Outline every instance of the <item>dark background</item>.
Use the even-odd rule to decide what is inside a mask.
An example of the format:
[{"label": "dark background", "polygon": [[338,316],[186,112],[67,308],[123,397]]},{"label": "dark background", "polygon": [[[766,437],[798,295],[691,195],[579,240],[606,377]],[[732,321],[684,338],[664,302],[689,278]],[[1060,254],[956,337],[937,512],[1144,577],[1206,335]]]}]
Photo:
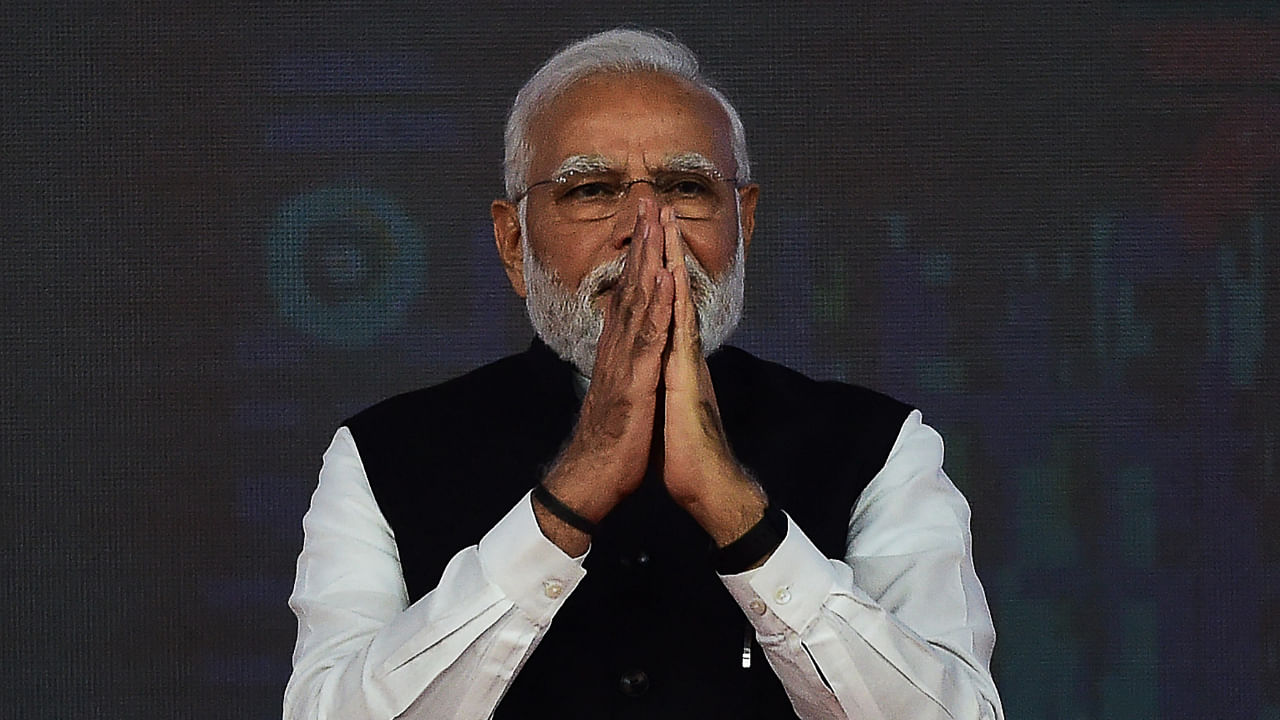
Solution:
[{"label": "dark background", "polygon": [[342,417],[384,396],[441,380],[526,345],[530,332],[493,252],[486,205],[500,193],[501,128],[510,99],[536,66],[566,41],[623,23],[668,30],[690,45],[741,111],[762,196],[748,271],[748,311],[735,343],[813,374],[871,385],[916,404],[947,439],[947,469],[972,502],[976,559],[998,626],[995,671],[1009,718],[1280,718],[1280,572],[1276,275],[1280,226],[1280,15],[1274,3],[819,3],[654,4],[625,12],[592,2],[518,8],[490,4],[5,4],[3,72],[3,428],[4,631],[0,700],[17,717],[277,717],[296,626],[285,604],[321,454]]}]

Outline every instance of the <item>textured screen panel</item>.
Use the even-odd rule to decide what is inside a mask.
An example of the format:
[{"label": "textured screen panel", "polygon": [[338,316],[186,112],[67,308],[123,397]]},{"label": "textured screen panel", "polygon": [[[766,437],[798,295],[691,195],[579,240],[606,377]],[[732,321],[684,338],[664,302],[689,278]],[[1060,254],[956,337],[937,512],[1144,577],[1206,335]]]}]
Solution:
[{"label": "textured screen panel", "polygon": [[692,46],[743,115],[762,199],[748,267],[748,312],[734,342],[813,374],[871,385],[918,405],[947,440],[947,470],[970,498],[978,566],[997,620],[996,677],[1010,718],[1274,717],[1280,712],[1277,439],[1276,251],[1280,221],[1280,24],[1267,4],[1076,3],[1065,9],[924,4],[893,10],[748,3],[713,11],[664,2],[622,14],[594,5],[520,10],[471,4],[465,8],[243,7],[6,9],[4,184],[11,239],[4,254],[5,510],[11,627],[3,645],[5,702],[26,717],[277,717],[296,627],[285,604],[320,456],[339,420],[381,397],[442,380],[524,346],[531,334],[493,251],[487,203],[500,194],[501,127],[510,98],[536,66],[565,41],[622,23],[667,29]]}]

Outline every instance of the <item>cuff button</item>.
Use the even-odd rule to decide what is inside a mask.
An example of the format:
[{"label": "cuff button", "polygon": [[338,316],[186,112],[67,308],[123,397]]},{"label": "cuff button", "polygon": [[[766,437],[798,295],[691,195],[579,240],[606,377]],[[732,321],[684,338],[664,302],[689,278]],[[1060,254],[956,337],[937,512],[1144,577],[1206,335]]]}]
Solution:
[{"label": "cuff button", "polygon": [[788,586],[784,586],[777,589],[774,596],[776,601],[780,604],[787,604],[792,598],[790,591]]},{"label": "cuff button", "polygon": [[543,582],[544,594],[551,599],[557,599],[563,594],[564,588],[563,584],[557,580],[548,580]]}]

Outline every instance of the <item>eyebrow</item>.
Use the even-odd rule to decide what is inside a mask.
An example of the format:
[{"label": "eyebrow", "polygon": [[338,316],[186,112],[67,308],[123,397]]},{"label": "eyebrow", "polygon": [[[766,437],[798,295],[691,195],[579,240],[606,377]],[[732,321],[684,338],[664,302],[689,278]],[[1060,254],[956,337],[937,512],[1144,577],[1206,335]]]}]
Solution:
[{"label": "eyebrow", "polygon": [[555,177],[559,177],[573,173],[584,174],[606,172],[615,168],[609,159],[602,155],[594,154],[578,154],[570,156],[563,161],[555,173]]},{"label": "eyebrow", "polygon": [[[689,151],[666,156],[658,167],[652,169],[659,171],[692,172],[700,172],[723,177],[729,177],[718,168],[714,162],[700,153]],[[557,169],[554,177],[560,177],[571,174],[587,174],[617,171],[617,166],[608,158],[599,154],[575,154],[566,158]]]},{"label": "eyebrow", "polygon": [[692,172],[699,172],[726,177],[730,177],[718,169],[715,163],[701,153],[693,152],[685,152],[668,156],[664,159],[662,169],[671,171]]}]

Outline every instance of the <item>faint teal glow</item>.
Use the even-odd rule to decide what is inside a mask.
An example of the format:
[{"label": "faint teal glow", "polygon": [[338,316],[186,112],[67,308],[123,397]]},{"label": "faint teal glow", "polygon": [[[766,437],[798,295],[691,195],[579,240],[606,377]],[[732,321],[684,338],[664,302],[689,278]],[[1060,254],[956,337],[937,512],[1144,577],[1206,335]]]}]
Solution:
[{"label": "faint teal glow", "polygon": [[1034,281],[1038,278],[1039,272],[1039,262],[1035,253],[1030,251],[1021,253],[1020,257],[1023,279],[1027,281]]},{"label": "faint teal glow", "polygon": [[1073,477],[1067,466],[1068,456],[1056,451],[1052,457],[1042,462],[1023,466],[1017,471],[1018,489],[1014,516],[1017,520],[1017,540],[1015,545],[1020,553],[1019,564],[1026,567],[1049,568],[1067,568],[1080,563],[1080,551],[1071,503],[1075,487],[1088,479]]},{"label": "faint teal glow", "polygon": [[1001,684],[1002,703],[1008,718],[1088,718],[1089,714],[1079,691],[1085,675],[1080,644],[1085,635],[1074,620],[1076,611],[1073,599],[1030,598],[1023,591],[1015,570],[992,582],[999,600],[999,639],[996,650],[1003,677],[1017,680]]},{"label": "faint teal glow", "polygon": [[906,215],[903,213],[891,213],[886,218],[888,225],[888,235],[891,248],[895,250],[901,250],[905,249],[908,243],[908,239]]},{"label": "faint teal glow", "polygon": [[1258,367],[1264,347],[1264,329],[1266,324],[1264,255],[1265,251],[1265,227],[1263,216],[1253,216],[1248,224],[1248,249],[1242,258],[1231,246],[1219,249],[1216,277],[1206,290],[1206,304],[1208,348],[1226,355],[1229,381],[1236,387],[1251,386],[1256,382]]},{"label": "faint teal glow", "polygon": [[1129,600],[1122,612],[1119,625],[1120,636],[1108,644],[1110,658],[1102,679],[1102,717],[1135,720],[1156,719],[1159,705],[1159,674],[1158,609],[1154,600]]},{"label": "faint teal glow", "polygon": [[972,502],[976,501],[978,492],[973,475],[975,465],[976,441],[972,431],[950,428],[945,430],[945,454],[944,467],[947,474],[957,488]]},{"label": "faint teal glow", "polygon": [[846,282],[846,275],[838,269],[834,270],[821,271],[814,274],[813,291],[813,303],[810,316],[817,322],[838,323],[845,321],[850,312]]},{"label": "faint teal glow", "polygon": [[296,196],[280,207],[268,238],[268,277],[282,319],[303,332],[340,346],[355,347],[368,345],[401,322],[408,307],[422,290],[425,273],[425,243],[419,230],[394,200],[377,190],[357,186],[328,188]]},{"label": "faint teal glow", "polygon": [[1140,568],[1154,568],[1155,562],[1157,528],[1154,507],[1156,488],[1152,468],[1143,466],[1122,468],[1115,478],[1109,492],[1108,502],[1115,510],[1114,519],[1118,526],[1119,551],[1123,556],[1127,564]]},{"label": "faint teal glow", "polygon": [[964,391],[968,386],[968,375],[964,361],[958,358],[945,357],[932,361],[922,361],[916,367],[916,379],[921,389],[927,392],[944,394]]},{"label": "faint teal glow", "polygon": [[1092,227],[1092,255],[1093,273],[1092,284],[1094,315],[1093,321],[1090,326],[1092,332],[1095,357],[1102,359],[1109,355],[1106,316],[1110,304],[1108,294],[1108,280],[1113,270],[1108,254],[1114,229],[1114,218],[1109,215],[1100,215],[1094,219]]},{"label": "faint teal glow", "polygon": [[954,262],[951,254],[941,250],[931,250],[924,253],[922,272],[923,277],[927,285],[935,287],[946,287],[952,284],[954,277]]},{"label": "faint teal glow", "polygon": [[1138,316],[1132,283],[1122,278],[1116,268],[1112,250],[1112,242],[1115,232],[1115,218],[1109,215],[1099,215],[1092,225],[1092,280],[1094,315],[1091,328],[1094,351],[1107,379],[1118,382],[1129,360],[1149,353],[1152,345],[1152,331],[1150,323],[1142,322]]},{"label": "faint teal glow", "polygon": [[1222,287],[1222,300],[1226,326],[1226,345],[1230,380],[1234,386],[1249,386],[1255,383],[1258,365],[1263,351],[1265,319],[1264,227],[1262,216],[1255,215],[1249,222],[1248,253],[1241,263],[1230,248],[1220,250],[1218,280]]},{"label": "faint teal glow", "polygon": [[1074,261],[1071,255],[1065,251],[1060,250],[1055,255],[1054,264],[1058,281],[1066,281],[1075,275],[1076,270]]}]

